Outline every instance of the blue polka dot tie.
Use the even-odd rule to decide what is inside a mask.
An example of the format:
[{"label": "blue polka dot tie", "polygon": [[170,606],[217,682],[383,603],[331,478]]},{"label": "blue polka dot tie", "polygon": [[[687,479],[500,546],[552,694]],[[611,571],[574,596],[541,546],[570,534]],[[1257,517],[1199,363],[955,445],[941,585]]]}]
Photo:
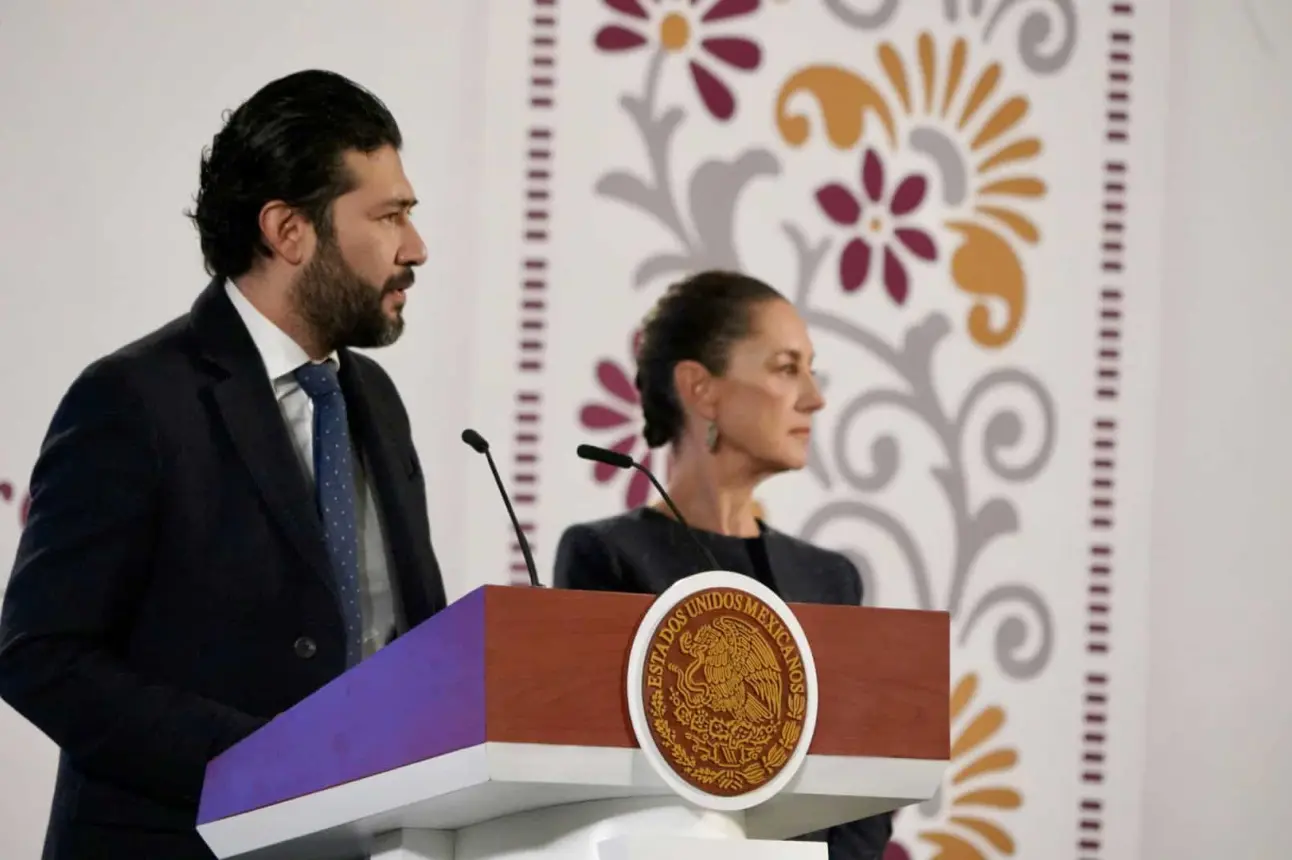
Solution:
[{"label": "blue polka dot tie", "polygon": [[296,369],[295,377],[313,404],[313,455],[317,505],[324,527],[325,539],[341,601],[346,635],[347,665],[354,666],[361,661],[362,635],[362,610],[359,579],[358,536],[353,459],[345,401],[335,367],[330,361],[319,364],[308,364]]}]

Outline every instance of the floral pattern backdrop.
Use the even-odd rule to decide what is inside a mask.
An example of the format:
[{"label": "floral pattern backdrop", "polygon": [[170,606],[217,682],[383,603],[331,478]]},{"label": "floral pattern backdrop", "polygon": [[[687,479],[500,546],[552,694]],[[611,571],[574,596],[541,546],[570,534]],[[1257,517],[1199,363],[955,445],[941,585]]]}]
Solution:
[{"label": "floral pattern backdrop", "polygon": [[[1138,771],[1099,766],[1109,749],[1090,750],[1094,682],[1106,683],[1111,651],[1090,644],[1090,627],[1107,631],[1108,601],[1088,606],[1089,553],[1111,553],[1110,512],[1091,516],[1091,470],[1113,462],[1089,428],[1124,427],[1150,415],[1108,395],[1107,295],[1120,292],[1099,249],[1127,251],[1116,237],[1109,171],[1132,161],[1133,146],[1109,128],[1129,116],[1115,67],[1140,28],[1165,27],[1165,15],[1130,4],[1048,0],[610,0],[574,5],[534,0],[534,40],[560,57],[535,69],[549,85],[530,118],[552,150],[541,171],[552,187],[542,225],[550,303],[539,381],[529,381],[533,425],[542,427],[531,535],[546,574],[562,527],[647,503],[654,491],[643,475],[574,459],[579,440],[605,445],[664,473],[666,453],[645,446],[632,362],[640,318],[670,281],[712,266],[745,270],[778,286],[797,306],[812,330],[826,398],[806,470],[767,483],[759,500],[771,525],[848,554],[862,573],[866,604],[948,610],[953,620],[952,760],[938,795],[899,814],[890,858],[977,858],[1112,854],[1115,841],[1134,846],[1133,827],[1105,827],[1104,807],[1113,800],[1125,821],[1137,820]],[[1143,489],[1108,474],[1099,505]],[[1152,382],[1119,365],[1120,390],[1150,392]],[[1142,179],[1137,217],[1150,218],[1159,194]],[[1143,715],[1127,702],[1115,715],[1133,736]]]},{"label": "floral pattern backdrop", "polygon": [[17,490],[14,482],[9,480],[0,480],[0,504],[14,506],[17,512],[16,519],[19,526],[25,524],[26,515],[30,502],[30,497],[23,491]]}]

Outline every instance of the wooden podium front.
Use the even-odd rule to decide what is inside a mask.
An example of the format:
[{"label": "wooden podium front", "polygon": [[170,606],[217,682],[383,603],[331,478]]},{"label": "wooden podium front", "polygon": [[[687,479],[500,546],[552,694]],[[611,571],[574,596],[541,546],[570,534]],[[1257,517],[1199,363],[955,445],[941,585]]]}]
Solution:
[{"label": "wooden podium front", "polygon": [[[218,857],[293,858],[407,857],[436,858],[562,856],[558,845],[562,822],[614,808],[649,810],[682,803],[645,761],[628,716],[625,682],[630,644],[653,596],[488,586],[469,594],[283,714],[209,764],[197,829]],[[816,727],[802,767],[783,792],[743,813],[743,836],[750,840],[780,840],[927,799],[936,791],[949,756],[949,617],[944,613],[791,603],[815,658],[819,703]],[[757,856],[747,841],[740,856]]]}]

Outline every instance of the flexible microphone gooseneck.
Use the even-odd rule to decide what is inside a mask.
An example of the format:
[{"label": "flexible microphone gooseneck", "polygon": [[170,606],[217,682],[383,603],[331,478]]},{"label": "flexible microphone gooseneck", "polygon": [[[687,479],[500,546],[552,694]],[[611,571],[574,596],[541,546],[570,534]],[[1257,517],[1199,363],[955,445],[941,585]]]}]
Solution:
[{"label": "flexible microphone gooseneck", "polygon": [[485,455],[499,491],[514,528],[525,562],[532,587],[541,587],[529,544],[518,520],[508,493],[502,481],[486,440],[475,429],[467,428],[461,434],[462,440],[478,453]]},{"label": "flexible microphone gooseneck", "polygon": [[603,463],[620,469],[635,468],[647,476],[678,521],[684,528],[712,566],[710,570],[721,570],[722,568],[707,546],[701,541],[696,533],[687,522],[664,488],[649,469],[629,456],[618,452],[586,444],[580,444],[576,450],[577,455],[583,459]]}]

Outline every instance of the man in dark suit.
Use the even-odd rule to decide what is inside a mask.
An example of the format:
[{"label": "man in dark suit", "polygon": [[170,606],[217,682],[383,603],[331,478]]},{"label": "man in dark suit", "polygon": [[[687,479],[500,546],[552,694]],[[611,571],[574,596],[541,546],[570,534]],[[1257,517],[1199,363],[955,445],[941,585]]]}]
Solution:
[{"label": "man in dark suit", "polygon": [[409,218],[415,198],[400,161],[401,131],[380,100],[338,75],[310,70],[270,83],[233,113],[204,156],[194,216],[211,281],[186,315],[91,365],[74,381],[58,407],[32,476],[30,512],[0,617],[0,696],[58,744],[62,752],[43,857],[51,860],[212,857],[195,830],[196,809],[208,761],[406,630],[444,607],[445,595],[429,532],[424,484],[405,409],[391,379],[370,359],[349,350],[391,344],[402,330],[401,308],[427,250]]}]

